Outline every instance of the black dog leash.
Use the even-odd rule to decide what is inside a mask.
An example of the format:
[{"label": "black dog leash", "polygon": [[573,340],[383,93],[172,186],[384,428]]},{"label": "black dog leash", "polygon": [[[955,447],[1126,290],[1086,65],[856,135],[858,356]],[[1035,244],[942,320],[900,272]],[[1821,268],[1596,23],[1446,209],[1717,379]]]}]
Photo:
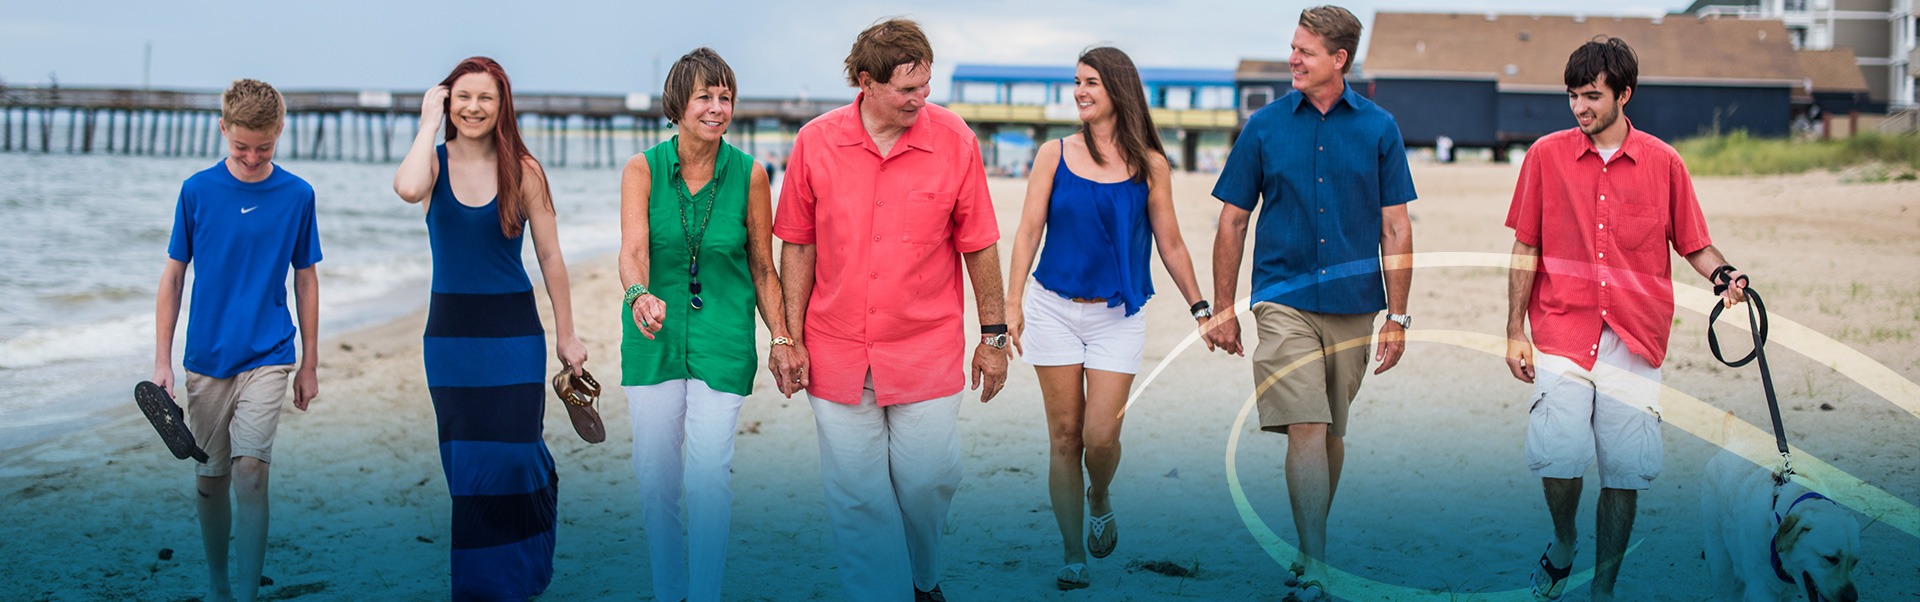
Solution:
[{"label": "black dog leash", "polygon": [[[1730,367],[1738,368],[1757,361],[1767,402],[1777,449],[1783,459],[1783,470],[1775,479],[1782,482],[1793,473],[1788,444],[1786,440],[1780,410],[1764,350],[1769,330],[1767,312],[1762,298],[1752,287],[1745,287],[1744,292],[1747,299],[1749,323],[1753,341],[1753,350],[1741,359],[1729,361],[1723,354],[1713,326],[1727,307],[1723,302],[1717,302],[1709,314],[1708,339],[1710,350],[1717,360]],[[1729,276],[1737,270],[1728,264],[1715,269],[1709,280],[1715,282],[1714,293],[1720,296],[1734,282]],[[1743,275],[1737,278],[1744,286],[1748,278]]]}]

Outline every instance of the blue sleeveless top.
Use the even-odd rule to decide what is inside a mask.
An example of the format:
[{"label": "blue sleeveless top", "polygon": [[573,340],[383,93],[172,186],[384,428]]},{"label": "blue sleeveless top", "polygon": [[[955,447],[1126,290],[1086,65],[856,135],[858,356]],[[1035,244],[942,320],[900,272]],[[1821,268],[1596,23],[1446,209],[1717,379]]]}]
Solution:
[{"label": "blue sleeveless top", "polygon": [[432,259],[431,293],[494,294],[530,291],[532,287],[522,260],[522,246],[527,233],[523,226],[521,236],[506,238],[499,225],[498,196],[479,207],[468,206],[456,199],[451,189],[447,160],[447,150],[444,144],[437,147],[439,171],[426,214]]},{"label": "blue sleeveless top", "polygon": [[1034,278],[1046,288],[1066,298],[1106,298],[1108,307],[1125,306],[1127,317],[1137,313],[1154,292],[1149,267],[1153,240],[1146,207],[1149,188],[1143,180],[1132,179],[1114,183],[1095,182],[1074,174],[1065,163],[1064,150],[1054,177],[1044,240]]}]

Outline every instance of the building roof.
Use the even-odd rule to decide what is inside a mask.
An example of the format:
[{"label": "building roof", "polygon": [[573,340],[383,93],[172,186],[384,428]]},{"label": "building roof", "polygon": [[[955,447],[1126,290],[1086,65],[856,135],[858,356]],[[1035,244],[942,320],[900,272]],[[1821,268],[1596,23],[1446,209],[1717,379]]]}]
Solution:
[{"label": "building roof", "polygon": [[1291,80],[1291,68],[1288,62],[1284,60],[1241,59],[1234,73],[1235,79],[1241,82],[1275,82]]},{"label": "building roof", "polygon": [[[963,63],[956,66],[952,78],[954,82],[970,81],[977,82],[1029,82],[1072,83],[1076,69],[1074,65],[1060,66],[987,65]],[[1144,67],[1138,69],[1143,82],[1149,85],[1230,86],[1234,85],[1234,72],[1226,69]]]},{"label": "building roof", "polygon": [[1569,54],[1581,44],[1597,36],[1609,35],[1625,39],[1639,55],[1641,83],[1677,83],[1701,85],[1784,85],[1799,89],[1805,80],[1784,26],[1779,20],[1704,19],[1685,16],[1647,18],[1378,12],[1367,54],[1369,75],[1375,78],[1442,78],[1495,79],[1502,90],[1564,91],[1564,65]]},{"label": "building roof", "polygon": [[1858,65],[1854,51],[1849,47],[1837,46],[1827,51],[1803,50],[1794,53],[1806,82],[1804,86],[1807,91],[1832,92],[1868,92],[1869,88],[1862,72]]},{"label": "building roof", "polygon": [[1758,8],[1760,4],[1759,0],[1696,0],[1687,7],[1679,12],[1690,15],[1695,14],[1712,7],[1726,7],[1748,9]]}]

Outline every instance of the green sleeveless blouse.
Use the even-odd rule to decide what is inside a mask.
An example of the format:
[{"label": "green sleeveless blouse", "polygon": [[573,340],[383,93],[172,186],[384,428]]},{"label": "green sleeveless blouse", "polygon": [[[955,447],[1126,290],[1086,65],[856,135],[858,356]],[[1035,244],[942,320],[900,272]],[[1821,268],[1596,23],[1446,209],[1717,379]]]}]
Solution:
[{"label": "green sleeveless blouse", "polygon": [[[619,312],[622,325],[622,386],[642,386],[682,379],[698,379],[716,391],[745,396],[750,393],[758,365],[756,328],[753,321],[757,301],[748,266],[747,203],[753,160],[748,154],[722,141],[716,166],[716,177],[706,187],[716,187],[713,209],[699,253],[702,309],[690,307],[688,236],[681,217],[682,201],[673,177],[679,166],[676,136],[644,152],[652,177],[648,212],[650,259],[648,289],[666,305],[664,325],[650,341],[638,331],[629,307]],[[689,207],[686,224],[699,228],[700,213]],[[703,190],[688,190],[688,197],[703,196]]]}]

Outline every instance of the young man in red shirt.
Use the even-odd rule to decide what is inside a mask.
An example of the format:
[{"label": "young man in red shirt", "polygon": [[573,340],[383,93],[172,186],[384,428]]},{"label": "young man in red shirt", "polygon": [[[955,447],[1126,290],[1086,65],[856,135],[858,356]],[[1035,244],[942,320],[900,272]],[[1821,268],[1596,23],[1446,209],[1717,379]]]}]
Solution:
[{"label": "young man in red shirt", "polygon": [[[1575,556],[1576,516],[1585,470],[1598,460],[1601,485],[1596,521],[1597,564],[1591,590],[1594,601],[1610,601],[1632,527],[1638,490],[1646,489],[1662,468],[1659,391],[1673,311],[1670,246],[1713,283],[1726,285],[1724,303],[1744,301],[1744,281],[1712,244],[1685,165],[1671,146],[1633,127],[1621,112],[1637,90],[1637,56],[1624,41],[1611,37],[1587,42],[1570,56],[1565,72],[1570,107],[1579,127],[1550,134],[1537,141],[1526,153],[1506,223],[1515,232],[1506,361],[1515,378],[1534,385],[1525,450],[1531,471],[1541,478],[1556,533],[1533,575],[1535,597],[1550,600],[1561,596]],[[1531,341],[1525,328],[1528,318],[1533,322]]]}]

